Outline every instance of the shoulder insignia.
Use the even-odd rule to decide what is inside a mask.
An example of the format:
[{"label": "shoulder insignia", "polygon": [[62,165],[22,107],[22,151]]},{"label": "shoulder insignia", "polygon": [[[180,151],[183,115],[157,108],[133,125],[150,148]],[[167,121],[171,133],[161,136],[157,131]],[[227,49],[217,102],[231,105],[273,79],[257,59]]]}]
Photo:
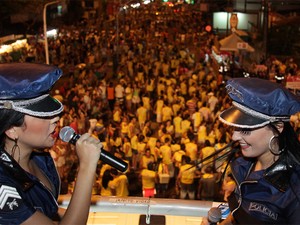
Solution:
[{"label": "shoulder insignia", "polygon": [[15,187],[8,186],[6,185],[2,185],[0,188],[0,210],[7,211],[12,211],[20,206],[21,200],[22,199]]}]

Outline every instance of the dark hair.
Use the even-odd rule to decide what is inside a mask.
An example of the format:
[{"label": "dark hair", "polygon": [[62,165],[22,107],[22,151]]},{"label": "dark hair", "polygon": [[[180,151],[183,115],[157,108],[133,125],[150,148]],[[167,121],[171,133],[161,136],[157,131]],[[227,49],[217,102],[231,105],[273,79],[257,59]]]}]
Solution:
[{"label": "dark hair", "polygon": [[187,135],[190,140],[190,141],[194,141],[195,137],[194,133],[192,131],[188,130]]},{"label": "dark hair", "polygon": [[1,123],[0,130],[0,148],[3,149],[5,144],[5,140],[6,136],[5,131],[15,126],[18,127],[22,126],[24,123],[24,118],[25,114],[17,111],[6,109],[1,109],[0,112],[0,125]]},{"label": "dark hair", "polygon": [[144,141],[145,138],[144,135],[140,134],[138,138],[139,143],[140,142]]},{"label": "dark hair", "polygon": [[205,146],[211,146],[211,144],[209,140],[207,138],[205,141]]},{"label": "dark hair", "polygon": [[170,138],[168,137],[166,137],[164,142],[166,143],[170,141]]},{"label": "dark hair", "polygon": [[[300,147],[300,143],[298,139],[297,134],[294,130],[290,123],[291,122],[286,122],[285,121],[283,130],[279,135],[279,145],[280,149],[284,149],[285,147],[285,151],[288,151],[293,154],[294,158],[295,156],[299,163],[300,161],[300,153],[299,151]],[[274,125],[271,125],[271,127],[274,127]]]},{"label": "dark hair", "polygon": [[103,186],[106,190],[107,189],[109,181],[113,180],[113,178],[111,174],[110,175],[110,170],[108,169],[103,173],[102,180],[102,188]]},{"label": "dark hair", "polygon": [[153,133],[151,130],[148,130],[146,134],[146,137],[151,137]]},{"label": "dark hair", "polygon": [[147,166],[147,169],[150,170],[154,171],[155,169],[155,164],[153,162],[149,162]]},{"label": "dark hair", "polygon": [[186,145],[183,143],[181,143],[180,146],[181,150],[185,151],[186,149]]},{"label": "dark hair", "polygon": [[182,163],[185,164],[183,163],[190,164],[191,160],[191,158],[190,157],[186,155],[182,155]]},{"label": "dark hair", "polygon": [[113,175],[118,175],[118,170],[114,168],[112,168],[111,170],[110,168],[110,173]]},{"label": "dark hair", "polygon": [[223,130],[224,131],[221,135],[220,140],[219,138],[219,143],[226,143],[227,137],[226,132],[227,131]]},{"label": "dark hair", "polygon": [[234,179],[233,174],[232,173],[228,173],[227,176],[227,177],[231,177],[229,178]]},{"label": "dark hair", "polygon": [[205,169],[205,173],[212,173],[213,171],[213,166],[207,166]]}]

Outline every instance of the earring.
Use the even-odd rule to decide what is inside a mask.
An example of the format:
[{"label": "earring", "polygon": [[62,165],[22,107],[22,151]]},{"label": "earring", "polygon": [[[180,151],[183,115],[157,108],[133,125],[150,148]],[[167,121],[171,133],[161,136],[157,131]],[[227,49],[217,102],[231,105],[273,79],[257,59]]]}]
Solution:
[{"label": "earring", "polygon": [[17,161],[19,164],[20,160],[20,149],[18,145],[18,138],[17,138],[15,139],[14,140],[14,146],[13,146],[11,151],[11,155],[14,159],[14,156],[17,149],[18,152],[18,160]]},{"label": "earring", "polygon": [[277,156],[282,154],[284,150],[284,148],[279,150],[274,150],[272,146],[274,146],[273,142],[276,140],[274,139],[279,137],[274,135],[270,138],[269,143],[269,147],[270,151],[273,155]]}]

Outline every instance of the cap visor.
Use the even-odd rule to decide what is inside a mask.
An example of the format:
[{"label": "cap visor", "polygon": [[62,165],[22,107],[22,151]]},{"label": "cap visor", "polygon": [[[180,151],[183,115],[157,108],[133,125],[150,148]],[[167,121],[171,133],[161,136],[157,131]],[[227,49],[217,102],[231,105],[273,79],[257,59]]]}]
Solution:
[{"label": "cap visor", "polygon": [[50,96],[47,96],[39,101],[29,105],[22,107],[27,111],[23,113],[38,117],[48,117],[55,116],[59,114],[63,111],[63,107],[62,103],[55,99]]},{"label": "cap visor", "polygon": [[231,126],[242,128],[255,128],[262,127],[269,123],[269,122],[270,121],[259,118],[253,116],[242,111],[238,108],[234,106],[233,106],[229,108],[220,113],[219,118],[222,122]]}]

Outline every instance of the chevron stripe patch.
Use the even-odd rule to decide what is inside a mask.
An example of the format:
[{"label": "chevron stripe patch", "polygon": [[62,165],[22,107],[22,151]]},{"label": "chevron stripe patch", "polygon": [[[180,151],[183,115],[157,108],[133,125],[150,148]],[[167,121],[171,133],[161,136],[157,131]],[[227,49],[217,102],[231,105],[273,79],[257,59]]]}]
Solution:
[{"label": "chevron stripe patch", "polygon": [[10,186],[4,185],[3,184],[0,188],[0,209],[6,211],[11,211],[19,207],[21,200],[20,202],[21,197],[17,191],[16,188]]}]

